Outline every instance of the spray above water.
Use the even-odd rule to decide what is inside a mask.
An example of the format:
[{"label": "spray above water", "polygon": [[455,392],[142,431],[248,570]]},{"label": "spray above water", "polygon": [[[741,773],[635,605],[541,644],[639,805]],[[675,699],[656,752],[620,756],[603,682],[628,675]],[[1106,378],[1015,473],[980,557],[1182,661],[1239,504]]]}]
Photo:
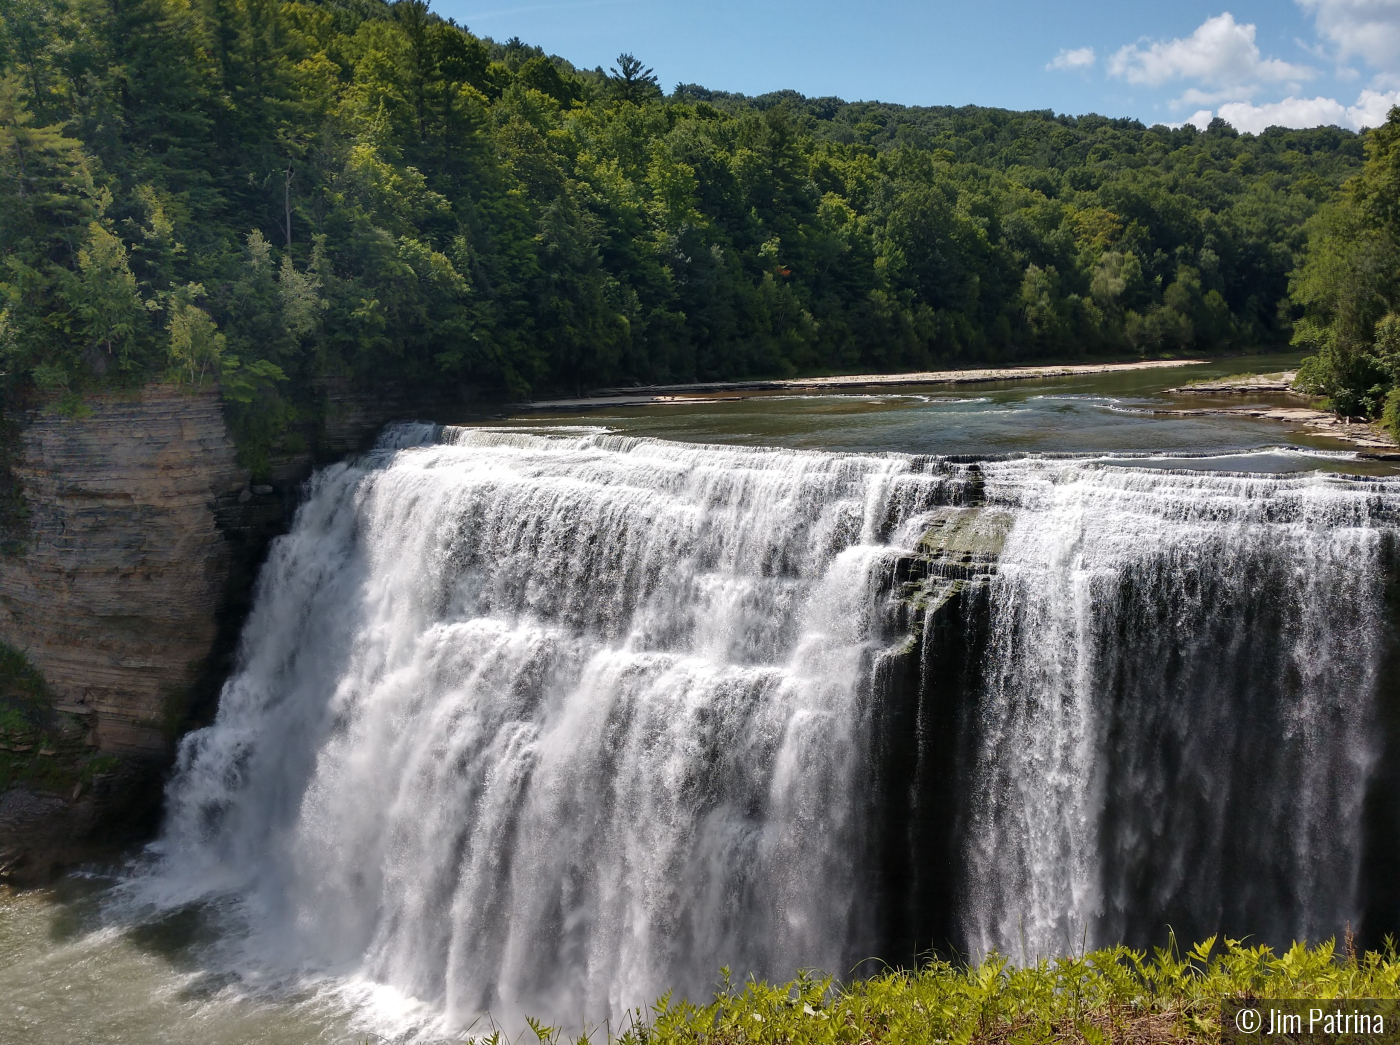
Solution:
[{"label": "spray above water", "polygon": [[[881,909],[890,904],[876,759],[881,703],[920,698],[881,687],[879,665],[901,655],[897,572],[938,512],[983,501],[1014,520],[987,602],[990,638],[967,712],[941,725],[966,733],[967,763],[934,768],[960,777],[960,923],[969,947],[1056,949],[1064,932],[1085,929],[1091,944],[1120,936],[1134,916],[1174,912],[1173,899],[1195,894],[1225,913],[1269,909],[1284,933],[1330,924],[1355,906],[1355,882],[1325,869],[1360,843],[1360,801],[1374,754],[1364,744],[1382,629],[1380,567],[1400,496],[1389,483],[1183,475],[1064,460],[960,465],[929,459],[683,445],[580,429],[563,434],[427,428],[393,431],[377,453],[317,474],[292,532],[274,544],[216,723],[183,742],[159,864],[140,888],[166,905],[201,897],[233,897],[247,922],[251,961],[385,983],[463,1025],[485,1011],[509,1021],[528,1013],[569,1024],[612,1018],[669,990],[703,998],[722,967],[774,977],[812,966],[842,974],[883,947]],[[1212,742],[1253,758],[1251,722],[1271,721],[1287,751],[1260,763],[1291,785],[1271,800],[1297,886],[1238,901],[1224,837],[1240,812],[1239,783]]]}]

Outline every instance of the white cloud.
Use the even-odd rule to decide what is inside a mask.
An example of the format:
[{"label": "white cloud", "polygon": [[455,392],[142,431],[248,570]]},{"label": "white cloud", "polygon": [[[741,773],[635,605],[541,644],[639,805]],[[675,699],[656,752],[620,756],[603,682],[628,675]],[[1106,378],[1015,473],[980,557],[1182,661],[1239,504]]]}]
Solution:
[{"label": "white cloud", "polygon": [[1357,54],[1378,69],[1392,69],[1400,63],[1400,0],[1296,0],[1303,9],[1314,15],[1318,32],[1335,46],[1341,60]]},{"label": "white cloud", "polygon": [[1178,110],[1191,106],[1208,106],[1234,98],[1240,98],[1240,91],[1236,88],[1228,88],[1224,90],[1207,92],[1194,88],[1189,88],[1178,98],[1170,102],[1171,107]]},{"label": "white cloud", "polygon": [[[1299,128],[1334,125],[1358,130],[1381,125],[1386,121],[1390,108],[1400,103],[1400,91],[1380,92],[1365,89],[1353,106],[1344,106],[1334,99],[1325,97],[1305,98],[1290,97],[1278,102],[1255,106],[1248,102],[1233,102],[1221,105],[1215,115],[1224,119],[1238,131],[1257,134],[1272,126]],[[1194,114],[1187,122],[1204,129],[1212,117],[1209,109]]]},{"label": "white cloud", "polygon": [[1045,67],[1050,70],[1062,70],[1085,69],[1091,67],[1096,63],[1097,57],[1093,47],[1085,47],[1071,50],[1067,49],[1061,49],[1060,53]]},{"label": "white cloud", "polygon": [[1385,123],[1391,108],[1400,104],[1400,90],[1394,90],[1383,93],[1368,89],[1362,92],[1356,104],[1348,109],[1348,115],[1355,128],[1380,126]]},{"label": "white cloud", "polygon": [[1221,105],[1217,114],[1239,131],[1258,134],[1271,125],[1296,128],[1329,125],[1350,126],[1346,108],[1334,99],[1320,97],[1309,99],[1289,97],[1280,102],[1256,106],[1246,102],[1234,102]]},{"label": "white cloud", "polygon": [[1236,23],[1230,12],[1205,20],[1189,37],[1165,41],[1147,41],[1124,46],[1107,60],[1109,73],[1135,84],[1158,86],[1177,79],[1191,79],[1219,87],[1233,87],[1259,81],[1276,82],[1311,78],[1315,70],[1276,59],[1263,57],[1255,41],[1256,25]]}]

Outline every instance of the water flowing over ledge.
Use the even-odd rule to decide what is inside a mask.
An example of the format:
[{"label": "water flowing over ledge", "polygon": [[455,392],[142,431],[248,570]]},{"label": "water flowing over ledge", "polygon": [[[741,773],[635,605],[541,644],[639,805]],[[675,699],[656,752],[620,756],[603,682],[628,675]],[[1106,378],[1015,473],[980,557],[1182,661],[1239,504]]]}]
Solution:
[{"label": "water flowing over ledge", "polygon": [[624,437],[585,427],[559,433],[422,426],[392,430],[375,453],[317,474],[292,532],[274,546],[216,723],[184,741],[158,866],[133,887],[162,906],[221,896],[237,903],[255,965],[383,982],[463,1025],[479,1014],[601,1021],[667,991],[706,995],[720,966],[775,977],[813,966],[843,974],[871,954],[904,961],[932,945],[1027,954],[1262,917],[1256,932],[1315,935],[1363,917],[1367,794],[1386,758],[1377,736],[1400,489],[1394,481],[1167,471],[1100,459],[951,460],[693,445]]}]

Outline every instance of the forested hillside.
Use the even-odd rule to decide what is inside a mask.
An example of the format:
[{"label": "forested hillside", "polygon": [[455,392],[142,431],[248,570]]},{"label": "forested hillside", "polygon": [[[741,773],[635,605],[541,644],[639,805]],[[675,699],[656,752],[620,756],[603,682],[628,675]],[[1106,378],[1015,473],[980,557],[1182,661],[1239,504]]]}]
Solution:
[{"label": "forested hillside", "polygon": [[1400,440],[1400,110],[1393,110],[1386,125],[1371,132],[1366,139],[1367,160],[1361,173],[1346,184],[1340,199],[1321,208],[1307,225],[1309,240],[1301,264],[1292,279],[1292,297],[1306,312],[1297,324],[1293,342],[1314,352],[1299,371],[1299,384],[1307,391],[1329,397],[1339,414],[1381,419],[1393,435]]},{"label": "forested hillside", "polygon": [[781,94],[752,99],[683,84],[667,96],[644,65],[624,55],[613,70],[582,71],[522,43],[484,41],[411,0],[2,0],[0,27],[0,341],[6,394],[61,396],[163,376],[220,386],[245,444],[270,439],[326,377],[468,385],[512,396],[623,383],[918,367],[955,360],[1021,360],[1096,351],[1207,351],[1290,340],[1289,280],[1310,219],[1362,165],[1363,139],[1338,128],[1239,135],[1219,120],[1206,132],[1044,112],[905,107]]}]

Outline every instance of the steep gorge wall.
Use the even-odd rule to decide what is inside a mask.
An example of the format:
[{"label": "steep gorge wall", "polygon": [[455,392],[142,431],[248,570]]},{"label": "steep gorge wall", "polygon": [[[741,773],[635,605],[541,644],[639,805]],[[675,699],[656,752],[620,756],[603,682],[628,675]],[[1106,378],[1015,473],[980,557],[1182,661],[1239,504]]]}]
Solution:
[{"label": "steep gorge wall", "polygon": [[187,694],[214,646],[217,614],[232,562],[232,547],[216,524],[215,506],[247,489],[248,474],[238,466],[216,395],[156,386],[131,396],[106,396],[88,401],[89,415],[71,418],[51,411],[37,415],[25,427],[15,469],[29,508],[29,531],[22,555],[0,561],[0,639],[24,653],[44,677],[58,711],[80,717],[91,729],[90,743],[101,752],[162,762],[168,758]]},{"label": "steep gorge wall", "polygon": [[[0,556],[0,642],[22,653],[44,681],[43,739],[19,743],[0,729],[0,882],[30,883],[151,831],[159,815],[163,782],[181,732],[211,719],[251,600],[255,577],[271,538],[285,530],[312,464],[363,449],[386,422],[397,417],[453,415],[474,399],[467,389],[420,391],[396,385],[367,391],[327,380],[318,421],[300,434],[297,451],[276,456],[265,481],[254,481],[241,465],[215,389],[154,385],[135,392],[89,395],[71,416],[49,406],[12,419],[17,434],[6,448],[6,482],[19,487],[27,520],[21,532],[3,534],[15,554]],[[0,691],[0,714],[14,702]]]},{"label": "steep gorge wall", "polygon": [[[22,417],[8,455],[12,477],[23,495],[27,523],[11,542],[17,553],[0,558],[0,641],[22,654],[41,677],[45,706],[17,705],[35,730],[0,737],[0,881],[28,885],[152,830],[159,814],[161,789],[180,731],[216,698],[268,538],[283,530],[298,476],[310,468],[310,458],[291,463],[278,485],[251,485],[226,427],[217,391],[154,385],[136,392],[88,396],[73,416],[49,407]],[[0,711],[16,712],[15,694],[0,694]]]}]

